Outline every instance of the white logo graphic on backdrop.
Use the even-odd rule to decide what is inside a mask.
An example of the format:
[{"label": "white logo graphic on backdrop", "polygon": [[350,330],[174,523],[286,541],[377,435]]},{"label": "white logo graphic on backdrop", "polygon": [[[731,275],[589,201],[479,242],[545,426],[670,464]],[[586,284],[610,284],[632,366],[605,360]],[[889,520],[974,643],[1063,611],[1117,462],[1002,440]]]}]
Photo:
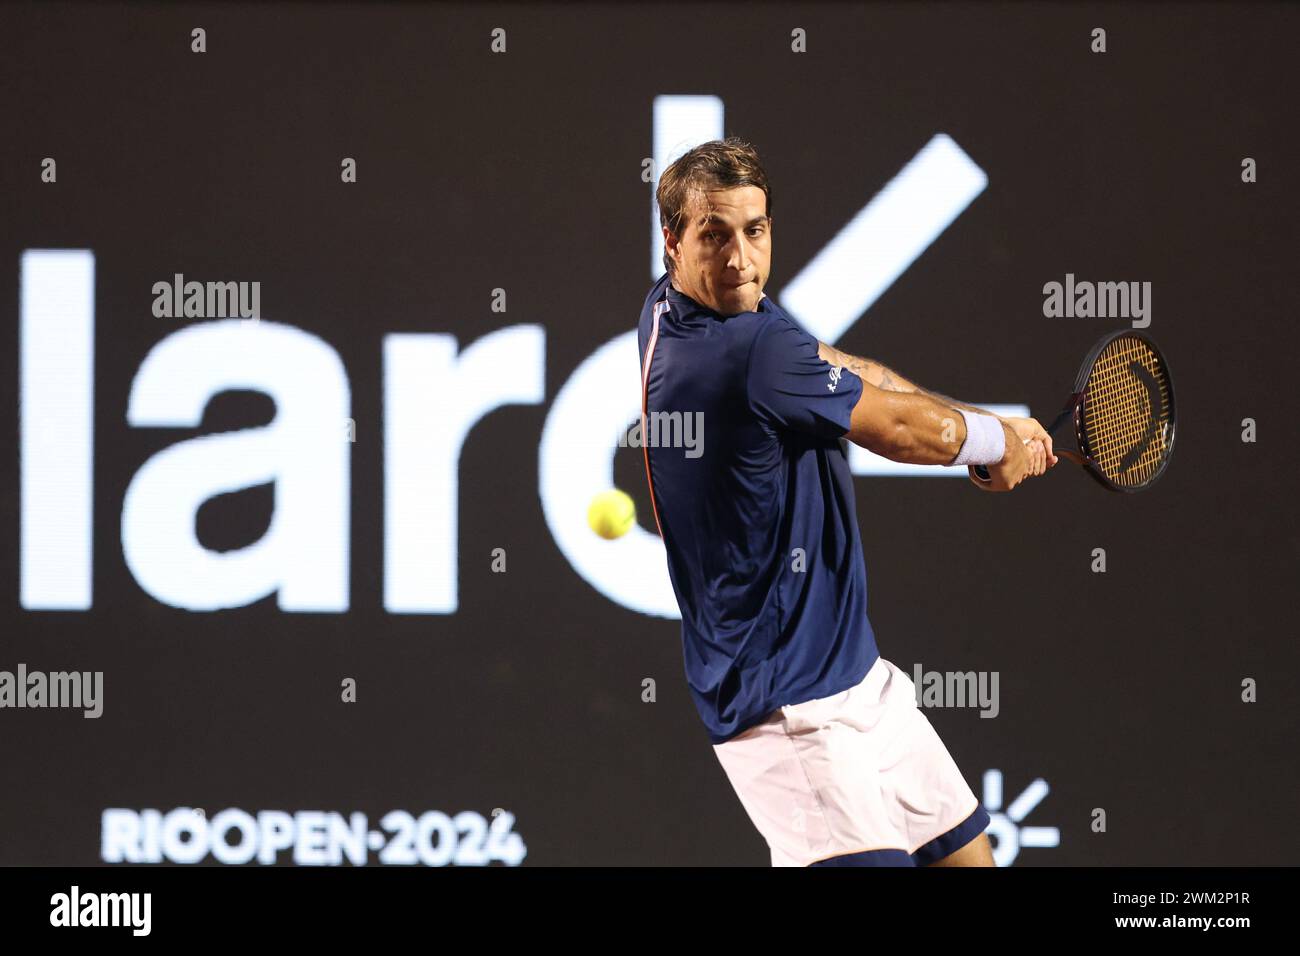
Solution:
[{"label": "white logo graphic on backdrop", "polygon": [[[133,378],[125,420],[136,428],[196,428],[211,398],[224,391],[250,390],[271,396],[277,413],[269,425],[179,440],[140,465],[125,494],[121,514],[122,556],[139,585],[160,603],[197,612],[245,606],[274,593],[283,611],[340,613],[349,609],[351,442],[341,440],[340,424],[351,416],[351,392],[346,370],[335,349],[318,337],[284,323],[229,320],[194,323],[171,333],[151,349]],[[453,613],[457,607],[457,537],[459,456],[464,440],[480,417],[507,403],[539,404],[544,398],[545,333],[539,325],[516,325],[487,334],[463,350],[447,334],[395,334],[384,337],[385,609],[395,613]],[[22,607],[31,610],[89,610],[93,592],[94,254],[87,250],[28,250],[21,262],[21,418],[20,591]],[[220,553],[204,548],[194,529],[198,508],[213,497],[268,483],[275,485],[275,506],[267,534],[247,547]]]},{"label": "white logo graphic on backdrop", "polygon": [[[207,610],[244,606],[276,592],[280,609],[295,611],[345,611],[348,606],[348,567],[350,511],[349,443],[338,440],[338,423],[350,415],[350,393],[343,365],[334,349],[317,337],[290,326],[265,321],[249,327],[236,318],[190,325],[169,335],[151,350],[133,379],[126,420],[134,427],[194,428],[201,424],[209,399],[223,391],[249,388],[271,396],[277,413],[270,425],[198,437],[174,443],[144,462],[131,481],[123,502],[121,527],[123,554],[139,585],[159,601],[180,608]],[[204,548],[194,530],[199,506],[215,496],[272,482],[276,485],[275,508],[268,532],[254,544],[224,554]]]},{"label": "white logo graphic on backdrop", "polygon": [[1048,784],[1041,778],[1035,779],[1002,813],[1003,793],[1003,776],[1000,770],[987,770],[983,778],[983,806],[989,811],[991,819],[987,832],[997,845],[992,854],[998,867],[1009,866],[1017,857],[1021,848],[1050,848],[1060,846],[1060,836],[1058,827],[1026,826],[1019,825],[1049,794]]}]

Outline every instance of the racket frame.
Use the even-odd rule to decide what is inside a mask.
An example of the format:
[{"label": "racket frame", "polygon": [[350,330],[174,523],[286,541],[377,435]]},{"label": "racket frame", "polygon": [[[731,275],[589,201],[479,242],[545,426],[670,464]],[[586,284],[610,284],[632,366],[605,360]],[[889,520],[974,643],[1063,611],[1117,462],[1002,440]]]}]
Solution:
[{"label": "racket frame", "polygon": [[[1072,417],[1078,453],[1065,453],[1084,466],[1085,471],[1109,491],[1130,494],[1149,489],[1163,476],[1171,461],[1175,442],[1177,421],[1174,386],[1169,365],[1160,349],[1150,337],[1132,328],[1125,328],[1106,334],[1096,343],[1082,362],[1074,384],[1074,390],[1066,405],[1048,430],[1050,435],[1067,417]],[[1084,442],[1084,418],[1086,403],[1086,384],[1102,351],[1115,340],[1130,335],[1143,342],[1157,358],[1164,372],[1168,402],[1169,430],[1166,441],[1167,449],[1159,469],[1151,479],[1137,486],[1128,487],[1117,484],[1105,475],[1090,452],[1088,443]]]},{"label": "racket frame", "polygon": [[[1068,418],[1072,418],[1077,451],[1065,449],[1054,449],[1055,453],[1081,465],[1089,475],[1109,491],[1130,494],[1148,489],[1162,477],[1171,461],[1175,441],[1177,420],[1172,373],[1163,354],[1151,338],[1138,331],[1129,328],[1107,333],[1093,346],[1081,364],[1075,380],[1072,393],[1059,414],[1045,430],[1052,436]],[[1102,351],[1115,340],[1124,336],[1133,336],[1145,343],[1157,357],[1164,372],[1167,389],[1170,425],[1165,456],[1159,470],[1149,481],[1135,487],[1127,487],[1116,484],[1106,476],[1088,451],[1088,445],[1084,440],[1084,414],[1087,382]],[[978,478],[989,481],[987,469],[977,465]]]}]

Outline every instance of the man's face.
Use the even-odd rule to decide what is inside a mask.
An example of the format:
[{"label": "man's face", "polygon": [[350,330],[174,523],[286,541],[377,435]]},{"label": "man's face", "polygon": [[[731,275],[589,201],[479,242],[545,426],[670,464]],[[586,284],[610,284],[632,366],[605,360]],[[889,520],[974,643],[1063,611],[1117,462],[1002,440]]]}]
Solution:
[{"label": "man's face", "polygon": [[680,239],[674,237],[664,228],[665,246],[675,265],[673,286],[691,298],[725,317],[756,309],[770,271],[771,243],[771,221],[766,214],[766,197],[761,189],[753,185],[709,192],[690,209]]}]

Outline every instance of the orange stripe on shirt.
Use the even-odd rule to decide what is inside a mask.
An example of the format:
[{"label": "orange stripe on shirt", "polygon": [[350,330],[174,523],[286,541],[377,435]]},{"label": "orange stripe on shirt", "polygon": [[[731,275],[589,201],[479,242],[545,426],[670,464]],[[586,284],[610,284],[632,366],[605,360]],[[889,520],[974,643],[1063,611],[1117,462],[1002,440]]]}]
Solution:
[{"label": "orange stripe on shirt", "polygon": [[641,424],[641,440],[651,501],[657,528],[661,538],[664,536],[659,518],[648,453],[647,427],[648,386],[651,365],[658,336],[660,314],[668,309],[668,304],[665,299],[654,306],[652,333],[647,346],[643,372],[643,384]]}]

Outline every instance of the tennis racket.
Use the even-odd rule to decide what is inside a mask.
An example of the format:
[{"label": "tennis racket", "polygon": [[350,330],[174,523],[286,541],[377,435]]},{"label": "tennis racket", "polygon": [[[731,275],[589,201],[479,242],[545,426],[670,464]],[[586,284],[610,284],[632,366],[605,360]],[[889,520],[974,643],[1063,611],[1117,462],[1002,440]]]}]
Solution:
[{"label": "tennis racket", "polygon": [[[1067,419],[1072,417],[1078,452],[1054,448],[1056,454],[1077,462],[1108,491],[1133,493],[1150,487],[1164,473],[1172,454],[1176,425],[1174,392],[1168,364],[1152,340],[1136,331],[1123,330],[1107,334],[1092,348],[1082,364],[1071,395],[1064,408],[1046,431],[1052,436]],[[991,479],[985,466],[973,466],[976,479],[986,481]]]}]

